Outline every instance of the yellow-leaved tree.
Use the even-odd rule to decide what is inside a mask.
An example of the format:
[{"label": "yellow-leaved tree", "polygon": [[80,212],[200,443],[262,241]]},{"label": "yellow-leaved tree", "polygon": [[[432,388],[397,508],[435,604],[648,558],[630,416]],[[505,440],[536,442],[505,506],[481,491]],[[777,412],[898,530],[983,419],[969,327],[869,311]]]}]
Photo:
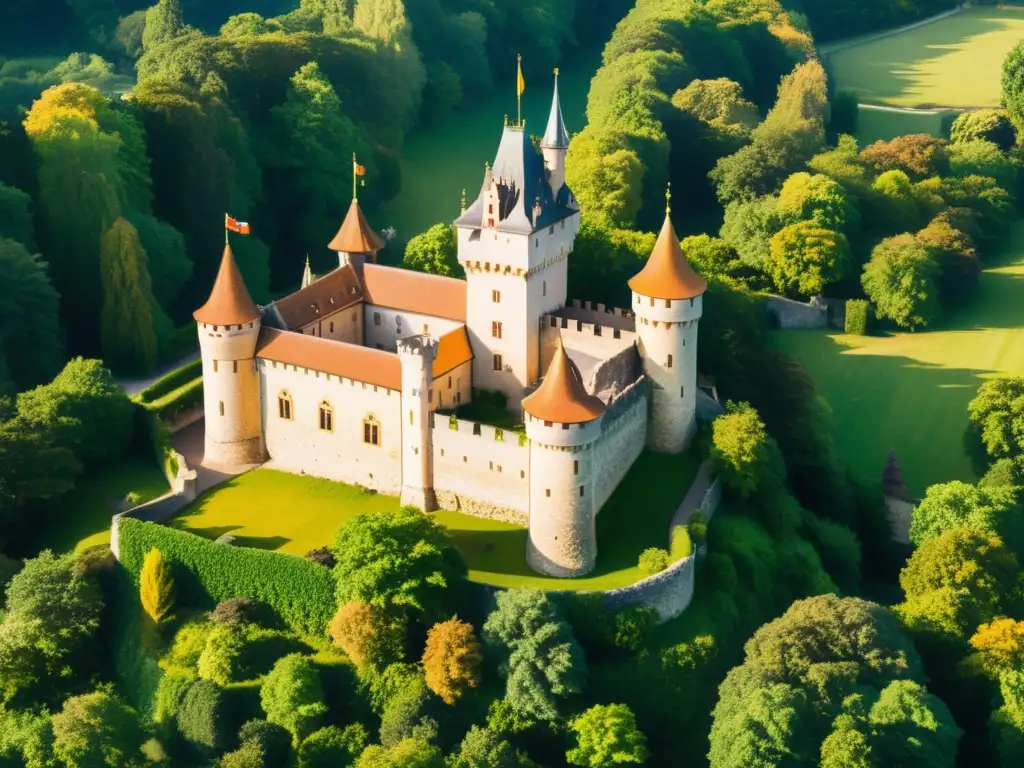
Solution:
[{"label": "yellow-leaved tree", "polygon": [[164,558],[159,550],[154,548],[149,551],[145,557],[140,577],[140,597],[144,611],[154,622],[159,623],[169,616],[175,602],[175,586],[171,566]]},{"label": "yellow-leaved tree", "polygon": [[482,659],[481,649],[472,625],[454,618],[434,625],[429,631],[425,651],[422,660],[427,686],[447,704],[454,705],[466,688],[474,688],[479,684]]}]

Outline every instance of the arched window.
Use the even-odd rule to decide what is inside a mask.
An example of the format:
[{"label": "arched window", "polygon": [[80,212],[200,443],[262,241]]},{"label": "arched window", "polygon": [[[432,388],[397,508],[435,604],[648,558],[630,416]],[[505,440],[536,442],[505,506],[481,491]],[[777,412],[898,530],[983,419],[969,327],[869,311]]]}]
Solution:
[{"label": "arched window", "polygon": [[293,416],[293,402],[290,394],[286,391],[281,391],[278,396],[279,414],[279,418],[291,420]]},{"label": "arched window", "polygon": [[333,432],[333,407],[325,400],[319,404],[319,427],[321,431]]},{"label": "arched window", "polygon": [[380,445],[380,424],[373,415],[368,415],[363,422],[364,432],[363,439],[365,444],[372,445]]}]

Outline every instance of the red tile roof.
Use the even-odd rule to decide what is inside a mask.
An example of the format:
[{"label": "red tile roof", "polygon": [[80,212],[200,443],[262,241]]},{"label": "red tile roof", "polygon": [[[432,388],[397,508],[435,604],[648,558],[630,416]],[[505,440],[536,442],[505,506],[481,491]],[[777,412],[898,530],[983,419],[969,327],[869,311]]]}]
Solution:
[{"label": "red tile roof", "polygon": [[338,341],[293,332],[262,328],[257,345],[257,357],[332,374],[398,391],[401,391],[401,364],[397,354]]},{"label": "red tile roof", "polygon": [[634,292],[651,298],[674,300],[693,298],[704,293],[708,283],[689,264],[667,213],[657,241],[649,259],[641,271],[627,282]]},{"label": "red tile roof", "polygon": [[334,251],[353,253],[369,253],[378,251],[384,247],[385,242],[369,225],[362,212],[357,200],[353,198],[348,212],[338,232],[327,247]]},{"label": "red tile roof", "polygon": [[363,301],[363,289],[352,265],[346,265],[331,272],[296,292],[275,301],[274,305],[287,329],[294,330],[305,326],[335,312]]},{"label": "red tile roof", "polygon": [[261,313],[253,301],[247,289],[230,247],[225,245],[220,266],[209,298],[205,304],[194,312],[194,318],[199,322],[211,325],[239,325],[258,319]]},{"label": "red tile roof", "polygon": [[363,270],[365,300],[373,305],[465,322],[467,315],[467,283],[463,280],[427,274],[410,270],[365,263]]}]

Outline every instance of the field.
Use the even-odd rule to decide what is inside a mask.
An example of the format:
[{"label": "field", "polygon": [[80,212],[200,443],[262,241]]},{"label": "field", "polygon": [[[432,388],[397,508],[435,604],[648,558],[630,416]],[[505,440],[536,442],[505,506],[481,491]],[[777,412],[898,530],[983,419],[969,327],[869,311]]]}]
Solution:
[{"label": "field", "polygon": [[[450,511],[435,513],[435,518],[447,528],[466,559],[472,580],[503,586],[528,586],[542,588],[607,589],[632,583],[641,578],[635,564],[642,549],[667,545],[668,523],[696,473],[697,456],[674,457],[644,453],[606,505],[597,521],[599,556],[597,570],[587,577],[570,581],[537,576],[525,565],[526,529]],[[239,476],[203,495],[171,523],[178,528],[213,540],[229,532],[235,537],[235,545],[269,549],[301,555],[314,548],[330,544],[338,527],[357,513],[393,511],[400,504],[396,497],[365,492],[355,487],[310,477],[262,469]]]},{"label": "field", "polygon": [[1020,298],[1024,289],[1024,221],[1016,225],[1000,259],[984,271],[970,305],[947,313],[933,331],[862,337],[819,331],[777,331],[772,336],[778,348],[804,361],[835,414],[836,442],[842,458],[857,476],[878,483],[888,451],[895,447],[909,490],[918,497],[929,484],[956,479],[976,480],[961,443],[967,423],[967,405],[984,379],[1002,375],[1024,375],[1024,303]]}]

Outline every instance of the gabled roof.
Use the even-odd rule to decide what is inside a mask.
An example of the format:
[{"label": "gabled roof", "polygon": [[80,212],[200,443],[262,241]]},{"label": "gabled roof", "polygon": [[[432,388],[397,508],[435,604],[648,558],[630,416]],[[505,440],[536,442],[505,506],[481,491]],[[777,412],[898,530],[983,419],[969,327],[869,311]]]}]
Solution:
[{"label": "gabled roof", "polygon": [[[534,148],[524,128],[505,125],[496,157],[477,198],[454,222],[457,227],[481,229],[483,220],[483,199],[492,177],[497,186],[499,203],[497,231],[528,235],[572,215],[577,212],[568,205],[569,195],[561,195],[556,199],[547,180],[547,171],[543,159]],[[540,215],[535,215],[534,208],[539,201]]]},{"label": "gabled roof", "polygon": [[263,359],[278,362],[332,374],[401,392],[401,363],[397,354],[338,341],[294,332],[262,328],[258,339],[256,357]]},{"label": "gabled roof", "polygon": [[219,269],[209,298],[205,304],[194,312],[194,318],[199,322],[211,325],[240,325],[260,318],[261,312],[251,298],[229,245],[225,245]]},{"label": "gabled roof", "polygon": [[688,263],[672,224],[668,212],[657,241],[650,257],[641,271],[627,282],[634,292],[652,298],[672,300],[693,298],[703,294],[707,287],[707,282]]},{"label": "gabled roof", "polygon": [[558,77],[556,69],[552,105],[545,133],[541,142],[541,147],[564,149],[569,147],[569,138],[562,115],[558,87]]},{"label": "gabled roof", "polygon": [[378,251],[385,246],[385,241],[370,227],[359,206],[357,199],[353,198],[348,212],[337,234],[328,246],[329,250],[351,253],[369,253]]},{"label": "gabled roof", "polygon": [[364,293],[354,268],[349,264],[336,269],[295,292],[276,301],[272,305],[280,318],[285,330],[296,330],[340,310],[362,301]]},{"label": "gabled roof", "polygon": [[569,358],[560,341],[540,387],[522,401],[523,409],[532,417],[546,421],[571,424],[588,422],[600,417],[605,413],[606,407],[598,397],[588,394],[576,366]]},{"label": "gabled roof", "polygon": [[473,355],[465,325],[460,327],[440,337],[438,341],[437,352],[432,368],[432,374],[435,380],[448,373],[457,367],[473,359]]},{"label": "gabled roof", "polygon": [[373,305],[465,322],[467,315],[467,281],[404,269],[366,263],[363,267],[363,281],[365,301]]}]

